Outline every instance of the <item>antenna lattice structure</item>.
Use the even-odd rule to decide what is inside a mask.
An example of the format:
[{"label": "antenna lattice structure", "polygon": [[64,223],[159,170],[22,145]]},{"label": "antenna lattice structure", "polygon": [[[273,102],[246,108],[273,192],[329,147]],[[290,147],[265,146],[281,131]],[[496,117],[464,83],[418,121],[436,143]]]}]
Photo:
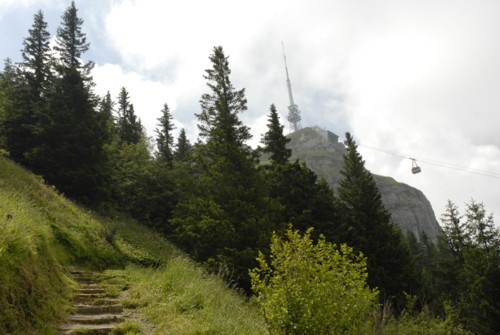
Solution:
[{"label": "antenna lattice structure", "polygon": [[300,111],[297,106],[294,102],[291,86],[291,82],[290,82],[285,53],[283,42],[282,41],[282,46],[286,72],[288,92],[290,104],[288,107],[289,112],[287,118],[287,119],[290,123],[290,128],[294,131],[296,131],[302,128],[301,125],[301,120]]}]

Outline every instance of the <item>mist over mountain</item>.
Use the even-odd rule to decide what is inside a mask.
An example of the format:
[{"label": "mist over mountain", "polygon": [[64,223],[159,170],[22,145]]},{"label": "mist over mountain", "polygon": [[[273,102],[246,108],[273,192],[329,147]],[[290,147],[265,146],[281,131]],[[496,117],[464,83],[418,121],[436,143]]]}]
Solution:
[{"label": "mist over mountain", "polygon": [[[418,237],[422,231],[434,241],[442,231],[439,225],[431,205],[425,195],[419,190],[403,183],[398,182],[391,177],[374,175],[375,180],[380,191],[384,205],[391,213],[393,222],[399,226],[403,232],[411,231]],[[343,144],[339,142],[336,134],[318,127],[307,127],[287,135],[291,140],[288,146],[292,151],[292,158],[301,160],[320,177],[325,179],[335,190],[341,178],[340,172],[343,166],[344,157],[346,150]]]}]

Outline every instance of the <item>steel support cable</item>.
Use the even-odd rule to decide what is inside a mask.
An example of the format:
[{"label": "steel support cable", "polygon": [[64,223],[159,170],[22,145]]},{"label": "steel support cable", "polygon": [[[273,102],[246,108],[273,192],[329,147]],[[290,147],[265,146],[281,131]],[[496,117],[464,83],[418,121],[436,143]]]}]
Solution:
[{"label": "steel support cable", "polygon": [[377,151],[397,157],[404,159],[409,159],[413,158],[420,162],[424,162],[424,163],[440,167],[444,167],[458,171],[476,174],[500,179],[500,173],[496,173],[479,169],[475,169],[455,164],[451,163],[444,162],[432,159],[425,158],[414,156],[404,155],[400,153],[370,146],[369,145],[359,144],[359,146],[376,151]]}]

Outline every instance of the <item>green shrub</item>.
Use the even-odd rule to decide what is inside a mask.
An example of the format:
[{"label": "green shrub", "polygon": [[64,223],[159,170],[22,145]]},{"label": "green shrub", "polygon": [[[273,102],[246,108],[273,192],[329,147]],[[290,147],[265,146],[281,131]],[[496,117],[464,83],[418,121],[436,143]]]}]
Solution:
[{"label": "green shrub", "polygon": [[287,240],[285,241],[274,235],[272,239],[270,262],[261,254],[258,258],[259,268],[251,270],[252,288],[257,295],[257,301],[265,318],[270,334],[355,334],[363,332],[377,299],[377,291],[368,289],[367,284],[366,259],[361,255],[356,255],[351,248],[346,245],[337,246],[326,241],[322,236],[315,245],[310,237],[312,229],[308,230],[302,237],[298,231],[289,230],[286,234]]},{"label": "green shrub", "polygon": [[426,307],[421,310],[415,309],[417,297],[415,296],[406,295],[407,301],[406,306],[399,317],[391,316],[386,310],[382,311],[373,324],[372,335],[419,335],[423,334],[444,335],[472,335],[472,333],[466,330],[456,321],[457,317],[456,312],[451,306],[445,305],[445,317],[443,318],[436,316]]}]

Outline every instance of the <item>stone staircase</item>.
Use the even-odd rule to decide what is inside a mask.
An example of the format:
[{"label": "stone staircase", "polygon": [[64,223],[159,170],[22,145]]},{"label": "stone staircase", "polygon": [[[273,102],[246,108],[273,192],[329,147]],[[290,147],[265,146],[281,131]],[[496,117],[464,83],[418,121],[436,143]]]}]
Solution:
[{"label": "stone staircase", "polygon": [[75,291],[72,310],[71,314],[67,317],[66,322],[59,329],[61,334],[68,335],[72,334],[85,335],[94,335],[109,334],[115,329],[118,324],[124,321],[123,312],[123,307],[118,299],[106,292],[98,273],[85,271],[71,271],[71,274],[80,286]]}]

